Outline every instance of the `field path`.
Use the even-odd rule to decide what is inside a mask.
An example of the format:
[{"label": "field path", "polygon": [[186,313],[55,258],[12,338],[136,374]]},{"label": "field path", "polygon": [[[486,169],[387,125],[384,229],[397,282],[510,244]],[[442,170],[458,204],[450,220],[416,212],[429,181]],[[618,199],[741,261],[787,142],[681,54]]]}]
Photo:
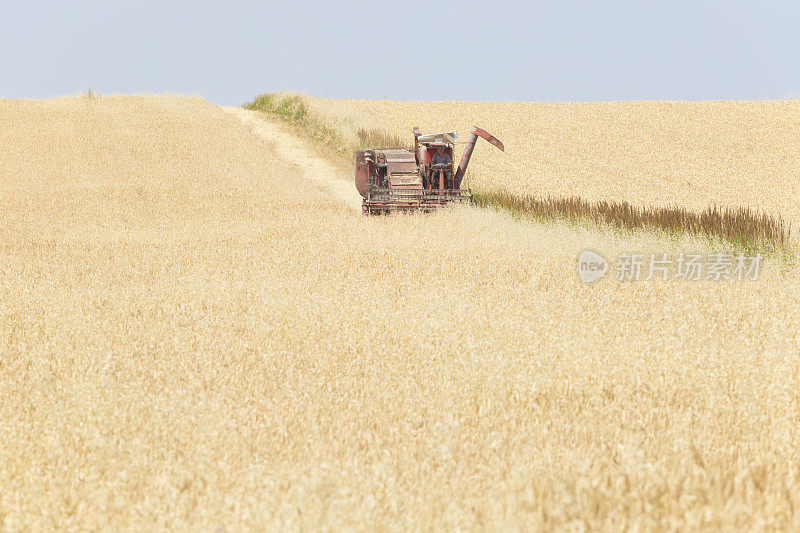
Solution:
[{"label": "field path", "polygon": [[226,111],[240,118],[255,134],[269,142],[273,147],[276,154],[289,163],[302,169],[303,173],[331,198],[356,211],[361,210],[361,198],[354,186],[350,175],[344,174],[341,170],[324,158],[317,155],[313,149],[299,137],[286,131],[285,127],[266,118],[263,113],[234,107],[226,107]]}]

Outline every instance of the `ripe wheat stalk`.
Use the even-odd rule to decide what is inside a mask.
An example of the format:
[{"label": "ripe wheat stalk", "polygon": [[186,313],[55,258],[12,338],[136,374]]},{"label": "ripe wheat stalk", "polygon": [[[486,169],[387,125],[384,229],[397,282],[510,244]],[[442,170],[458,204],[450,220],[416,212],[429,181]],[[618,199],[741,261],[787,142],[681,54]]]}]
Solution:
[{"label": "ripe wheat stalk", "polygon": [[[0,530],[171,529],[473,529],[615,530],[705,529],[788,530],[800,528],[799,405],[800,278],[796,267],[768,257],[758,281],[618,282],[613,277],[586,287],[576,277],[575,258],[586,247],[605,253],[713,251],[706,239],[562,223],[532,224],[492,210],[463,207],[428,216],[366,217],[333,200],[308,161],[284,150],[282,126],[265,120],[268,141],[251,125],[197,97],[112,97],[0,102],[0,250]],[[520,155],[522,140],[509,135],[514,110],[526,105],[499,104],[444,128],[420,122],[427,131],[480,122]],[[477,149],[474,181],[499,179],[493,171],[520,164]],[[407,137],[404,113],[424,105],[376,103]],[[776,126],[774,158],[785,152],[781,128]],[[318,101],[335,114],[346,108],[335,102]],[[606,182],[608,199],[621,190]],[[541,183],[524,185],[538,195]]]}]

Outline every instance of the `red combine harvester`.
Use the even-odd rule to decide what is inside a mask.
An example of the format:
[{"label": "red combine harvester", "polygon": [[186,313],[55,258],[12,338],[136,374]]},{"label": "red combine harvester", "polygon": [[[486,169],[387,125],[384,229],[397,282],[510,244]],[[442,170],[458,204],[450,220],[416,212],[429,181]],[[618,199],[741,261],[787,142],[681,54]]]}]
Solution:
[{"label": "red combine harvester", "polygon": [[464,190],[460,187],[478,137],[482,137],[502,151],[504,147],[500,141],[481,128],[474,127],[457,169],[453,169],[454,145],[458,134],[451,132],[423,135],[414,127],[415,146],[414,151],[403,149],[373,149],[356,151],[355,185],[363,198],[362,209],[364,214],[383,214],[400,211],[431,211],[451,203],[472,203],[472,195],[469,189]]}]

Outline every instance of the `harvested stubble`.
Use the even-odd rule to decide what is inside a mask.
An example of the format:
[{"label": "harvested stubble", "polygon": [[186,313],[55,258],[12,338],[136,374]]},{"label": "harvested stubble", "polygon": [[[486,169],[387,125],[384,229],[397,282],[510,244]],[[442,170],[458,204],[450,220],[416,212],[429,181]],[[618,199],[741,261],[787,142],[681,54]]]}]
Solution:
[{"label": "harvested stubble", "polygon": [[233,116],[199,99],[176,97],[103,97],[32,102],[0,101],[1,174],[0,245],[0,529],[323,529],[327,528],[422,529],[797,529],[800,525],[800,391],[799,283],[796,268],[784,273],[770,260],[758,282],[602,282],[584,287],[575,276],[575,256],[588,246],[613,257],[620,251],[705,251],[703,241],[687,239],[665,242],[650,234],[623,234],[558,224],[533,225],[490,210],[459,209],[428,216],[368,218],[331,201],[308,175],[304,161],[287,161]]}]

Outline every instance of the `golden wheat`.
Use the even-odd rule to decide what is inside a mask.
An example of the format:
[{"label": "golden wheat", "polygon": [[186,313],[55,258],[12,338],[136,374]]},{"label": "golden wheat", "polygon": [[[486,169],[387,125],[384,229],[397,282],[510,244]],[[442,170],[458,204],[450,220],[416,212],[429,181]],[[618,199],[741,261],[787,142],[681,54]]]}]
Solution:
[{"label": "golden wheat", "polygon": [[578,196],[589,201],[623,201],[636,206],[680,206],[698,212],[712,206],[747,207],[782,216],[796,226],[800,219],[800,143],[796,134],[800,129],[800,101],[742,102],[634,102],[600,103],[446,102],[418,102],[328,99],[304,97],[311,110],[351,138],[359,128],[379,128],[401,138],[411,138],[412,126],[420,126],[424,132],[456,130],[463,140],[474,124],[483,127],[503,141],[507,149],[504,154],[480,142],[470,166],[468,185],[478,190],[527,195],[562,197]]},{"label": "golden wheat", "polygon": [[[65,98],[41,102],[0,101],[0,230],[0,454],[0,527],[7,530],[90,529],[509,529],[798,529],[800,504],[799,271],[769,256],[758,282],[619,282],[612,278],[587,287],[575,276],[575,257],[588,246],[612,257],[623,251],[709,252],[706,242],[687,238],[666,242],[649,233],[626,233],[560,224],[535,225],[487,210],[455,209],[429,216],[368,218],[330,195],[307,152],[286,150],[280,126],[240,119],[199,99],[176,97]],[[476,156],[476,180],[508,164],[483,149]],[[472,117],[515,148],[488,117]]]}]

